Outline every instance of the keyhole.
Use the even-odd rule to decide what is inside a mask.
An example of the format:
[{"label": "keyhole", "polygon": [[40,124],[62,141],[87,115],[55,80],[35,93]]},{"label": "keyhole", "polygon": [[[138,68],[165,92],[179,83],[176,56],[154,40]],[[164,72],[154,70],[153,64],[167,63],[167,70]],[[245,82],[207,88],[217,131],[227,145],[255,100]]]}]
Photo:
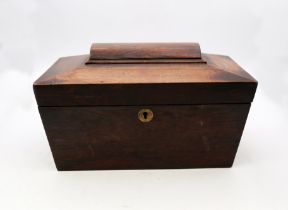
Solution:
[{"label": "keyhole", "polygon": [[148,112],[147,114],[147,112],[143,112],[143,116],[146,121],[147,119]]},{"label": "keyhole", "polygon": [[150,122],[152,120],[153,116],[153,112],[149,109],[141,109],[138,113],[138,119],[142,122]]}]

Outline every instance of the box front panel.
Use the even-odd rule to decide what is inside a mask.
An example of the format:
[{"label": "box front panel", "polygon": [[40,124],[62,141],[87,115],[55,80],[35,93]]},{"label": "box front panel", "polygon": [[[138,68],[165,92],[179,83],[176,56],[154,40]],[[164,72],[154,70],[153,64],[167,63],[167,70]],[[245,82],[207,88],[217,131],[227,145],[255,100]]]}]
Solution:
[{"label": "box front panel", "polygon": [[232,166],[249,110],[251,104],[222,104],[220,105],[175,105],[143,106],[105,106],[61,107],[39,107],[40,113],[54,158],[58,170],[81,170],[104,169],[146,169],[179,168],[228,167]]}]

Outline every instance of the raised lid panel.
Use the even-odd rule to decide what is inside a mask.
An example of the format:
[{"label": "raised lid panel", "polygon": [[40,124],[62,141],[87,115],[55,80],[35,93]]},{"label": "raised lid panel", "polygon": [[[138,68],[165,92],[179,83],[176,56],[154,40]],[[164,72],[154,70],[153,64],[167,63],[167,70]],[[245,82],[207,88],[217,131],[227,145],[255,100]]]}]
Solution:
[{"label": "raised lid panel", "polygon": [[134,59],[201,59],[201,52],[200,47],[198,43],[114,43],[116,44],[110,43],[95,43],[91,45],[90,54],[90,60],[111,60]]}]

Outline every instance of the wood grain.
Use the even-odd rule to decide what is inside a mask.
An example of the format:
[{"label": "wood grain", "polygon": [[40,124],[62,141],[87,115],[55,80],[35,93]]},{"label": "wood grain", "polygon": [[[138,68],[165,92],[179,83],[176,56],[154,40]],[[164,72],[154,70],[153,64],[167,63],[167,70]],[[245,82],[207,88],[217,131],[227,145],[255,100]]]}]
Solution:
[{"label": "wood grain", "polygon": [[34,91],[39,106],[53,106],[118,105],[173,104],[208,104],[231,103],[248,103],[253,100],[257,85],[257,81],[246,72],[230,58],[225,56],[211,55],[204,54],[203,57],[208,63],[204,64],[195,63],[189,64],[99,64],[85,65],[85,62],[89,59],[87,55],[63,58],[58,61],[42,76],[34,83]]},{"label": "wood grain", "polygon": [[[58,170],[129,169],[195,168],[218,167],[231,167],[233,163],[244,127],[251,103],[254,97],[257,86],[257,81],[229,57],[202,53],[198,44],[188,43],[157,43],[143,44],[92,44],[90,55],[73,56],[61,58],[33,84],[34,91],[43,123],[55,161]],[[150,116],[149,120],[138,120],[139,110],[149,110]]]},{"label": "wood grain", "polygon": [[88,65],[84,64],[89,60],[89,55],[67,57],[59,59],[56,63],[49,68],[47,72],[42,75],[34,84],[36,86],[41,85],[84,84],[119,84],[160,83],[192,83],[241,82],[255,82],[257,81],[246,72],[230,58],[226,56],[212,55],[203,54],[203,59],[208,63],[193,63],[145,64],[100,64]]},{"label": "wood grain", "polygon": [[[232,166],[248,113],[250,104],[234,104],[226,105],[221,105],[143,106],[109,106],[87,107],[39,107],[40,112],[58,170],[81,170],[104,169],[145,169],[168,168],[191,168],[214,167],[228,167]],[[148,108],[153,111],[154,116],[152,122],[144,123],[138,120],[138,111],[144,108]]]},{"label": "wood grain", "polygon": [[227,83],[223,84],[219,83],[211,84],[202,83],[192,84],[171,84],[139,84],[123,85],[119,84],[103,85],[56,85],[46,86],[44,85],[36,87],[34,90],[37,100],[38,106],[83,106],[126,105],[149,105],[186,104],[205,104],[238,103],[249,103],[253,100],[257,85],[258,84],[252,83],[244,85],[240,83]]},{"label": "wood grain", "polygon": [[200,59],[115,59],[111,60],[103,59],[90,59],[85,63],[88,64],[164,64],[162,63],[166,64],[185,63],[206,63],[204,60]]},{"label": "wood grain", "polygon": [[185,59],[201,58],[201,52],[200,47],[198,43],[95,43],[91,45],[90,54],[90,60],[97,59],[108,59],[112,60],[117,59],[117,60],[122,59],[168,59],[187,58]]}]

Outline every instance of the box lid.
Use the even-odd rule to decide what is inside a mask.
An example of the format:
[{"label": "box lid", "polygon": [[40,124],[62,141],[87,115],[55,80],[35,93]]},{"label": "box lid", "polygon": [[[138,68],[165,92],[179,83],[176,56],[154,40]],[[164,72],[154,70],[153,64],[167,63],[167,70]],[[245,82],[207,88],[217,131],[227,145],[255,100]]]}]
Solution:
[{"label": "box lid", "polygon": [[257,81],[230,58],[226,56],[201,53],[199,44],[195,43],[134,43],[126,44],[92,44],[89,55],[85,55],[65,57],[61,58],[46,71],[34,84],[34,92],[39,106],[68,106],[103,105],[142,105],[173,104],[208,104],[231,103],[249,103],[253,100],[257,85]]}]

